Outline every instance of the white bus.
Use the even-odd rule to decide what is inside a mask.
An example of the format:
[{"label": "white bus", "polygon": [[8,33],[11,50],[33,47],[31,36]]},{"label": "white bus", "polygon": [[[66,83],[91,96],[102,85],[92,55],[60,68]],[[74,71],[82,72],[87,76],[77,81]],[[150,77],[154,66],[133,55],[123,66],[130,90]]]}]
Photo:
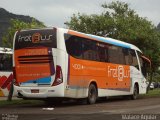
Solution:
[{"label": "white bus", "polygon": [[15,33],[13,49],[14,49],[13,60],[15,83],[14,87],[19,97],[31,99],[35,98],[39,99],[54,98],[87,98],[89,104],[95,103],[98,97],[113,96],[127,95],[132,97],[132,99],[136,99],[138,94],[145,94],[146,92],[146,63],[151,61],[144,57],[140,49],[133,45],[128,43],[106,37],[106,38],[97,36],[74,31],[72,30],[60,28],[45,28],[47,29],[42,29],[20,30]]},{"label": "white bus", "polygon": [[12,50],[10,48],[6,48],[0,47],[0,97],[8,96],[9,91],[10,89],[10,85],[12,78]]}]

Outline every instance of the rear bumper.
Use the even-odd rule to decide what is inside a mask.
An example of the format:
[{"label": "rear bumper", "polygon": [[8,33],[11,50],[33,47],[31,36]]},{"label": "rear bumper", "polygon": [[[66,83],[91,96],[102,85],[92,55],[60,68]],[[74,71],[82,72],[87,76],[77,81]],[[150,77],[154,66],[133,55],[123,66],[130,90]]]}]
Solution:
[{"label": "rear bumper", "polygon": [[[14,86],[14,89],[17,94],[16,95],[17,97],[26,98],[43,98],[41,99],[45,98],[58,97],[64,97],[64,86],[62,85],[57,85],[59,86],[49,87],[24,87]],[[40,92],[36,93],[32,93],[31,90],[37,90]]]}]

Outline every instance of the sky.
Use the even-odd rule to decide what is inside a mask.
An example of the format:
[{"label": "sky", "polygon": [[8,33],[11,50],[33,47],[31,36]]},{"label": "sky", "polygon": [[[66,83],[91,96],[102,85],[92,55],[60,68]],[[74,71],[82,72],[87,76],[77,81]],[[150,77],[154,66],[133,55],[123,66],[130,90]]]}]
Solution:
[{"label": "sky", "polygon": [[[0,7],[3,8],[12,13],[21,15],[25,15],[33,17],[44,23],[46,26],[51,27],[51,26],[58,27],[65,27],[64,23],[70,20],[70,19],[73,14],[82,13],[89,15],[92,14],[99,14],[103,12],[105,10],[100,6],[104,3],[109,3],[117,0],[0,0]],[[160,23],[160,0],[118,0],[120,1],[128,3],[130,8],[136,11],[139,16],[148,18],[146,19],[153,22],[152,23],[156,26]]]}]

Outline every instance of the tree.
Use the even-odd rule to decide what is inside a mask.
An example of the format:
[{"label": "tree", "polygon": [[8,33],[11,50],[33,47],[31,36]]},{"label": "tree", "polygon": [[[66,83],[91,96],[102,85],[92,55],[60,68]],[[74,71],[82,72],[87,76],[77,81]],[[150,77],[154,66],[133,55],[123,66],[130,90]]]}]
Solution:
[{"label": "tree", "polygon": [[37,21],[38,20],[33,19],[31,23],[27,23],[19,20],[17,19],[11,19],[10,23],[11,25],[8,29],[8,30],[4,36],[2,38],[3,45],[6,47],[12,48],[13,41],[14,35],[17,30],[25,29],[34,28],[41,28],[46,26],[41,22]]},{"label": "tree", "polygon": [[157,26],[157,29],[160,30],[160,22]]},{"label": "tree", "polygon": [[105,36],[121,40],[127,42],[128,42],[137,46],[152,60],[152,67],[154,71],[156,70],[160,63],[160,59],[159,55],[160,51],[159,47],[160,45],[160,33],[157,31],[155,26],[149,21],[145,18],[139,16],[134,10],[130,9],[128,4],[123,2],[115,1],[117,2],[112,2],[108,4],[103,4],[102,6],[105,10],[105,11],[98,15],[95,14],[89,15],[77,13],[79,14],[73,14],[70,21],[65,23],[66,24],[68,28],[82,32],[93,34],[106,37]]},{"label": "tree", "polygon": [[[46,26],[42,23],[40,22],[39,22],[34,19],[33,19],[31,23],[26,23],[17,19],[11,19],[11,25],[8,29],[7,34],[2,37],[2,41],[5,47],[13,48],[12,47],[14,35],[17,30],[23,29],[36,28],[41,28]],[[11,101],[12,100],[13,90],[14,92],[13,87],[13,79],[11,82],[11,85],[8,97],[8,101]]]},{"label": "tree", "polygon": [[112,2],[108,4],[103,4],[102,7],[104,8],[104,12],[100,14],[94,14],[90,15],[82,14],[78,13],[77,16],[75,13],[71,18],[71,20],[65,23],[68,28],[78,31],[96,35],[118,39],[135,45],[139,47],[144,53],[146,55],[150,58],[152,62],[151,78],[152,80],[152,74],[157,71],[158,67],[159,66],[160,66],[160,37],[160,33],[152,23],[152,22],[147,20],[147,18],[140,17],[134,10],[130,9],[128,4],[124,2],[123,2],[115,1],[117,2]]}]

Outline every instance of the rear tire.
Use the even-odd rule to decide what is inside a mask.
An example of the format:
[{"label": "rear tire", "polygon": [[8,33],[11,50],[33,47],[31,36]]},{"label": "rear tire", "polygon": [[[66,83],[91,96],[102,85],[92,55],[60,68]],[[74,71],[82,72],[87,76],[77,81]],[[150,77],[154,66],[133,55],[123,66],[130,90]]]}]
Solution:
[{"label": "rear tire", "polygon": [[134,100],[136,100],[138,96],[139,92],[138,94],[138,86],[135,84],[134,86],[133,95],[131,95],[131,99]]},{"label": "rear tire", "polygon": [[97,89],[95,85],[94,84],[90,84],[88,92],[88,96],[87,100],[88,104],[92,104],[96,103],[97,97]]}]

